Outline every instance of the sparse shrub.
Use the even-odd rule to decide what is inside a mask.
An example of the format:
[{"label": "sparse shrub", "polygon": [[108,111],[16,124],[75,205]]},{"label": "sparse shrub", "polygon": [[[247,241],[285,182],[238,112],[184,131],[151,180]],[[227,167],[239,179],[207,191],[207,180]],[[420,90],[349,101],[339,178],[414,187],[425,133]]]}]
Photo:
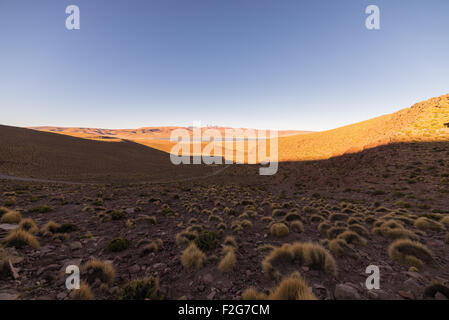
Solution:
[{"label": "sparse shrub", "polygon": [[207,259],[206,255],[197,247],[195,243],[192,242],[184,251],[182,254],[181,261],[183,266],[187,268],[194,268],[199,269],[203,266]]},{"label": "sparse shrub", "polygon": [[418,242],[413,241],[405,239],[397,240],[391,244],[388,251],[390,258],[402,264],[419,268],[425,263],[433,261],[432,253],[426,246]]},{"label": "sparse shrub", "polygon": [[7,247],[8,246],[18,248],[22,248],[26,246],[29,246],[34,248],[38,248],[39,247],[39,243],[37,239],[30,233],[24,230],[18,229],[13,229],[15,230],[11,230],[7,236],[4,240],[4,241]]},{"label": "sparse shrub", "polygon": [[31,213],[47,213],[53,211],[53,210],[50,206],[46,205],[40,205],[42,206],[37,206],[33,207],[28,211]]},{"label": "sparse shrub", "polygon": [[312,292],[305,281],[298,275],[296,276],[291,276],[283,280],[273,291],[269,296],[268,299],[273,300],[317,300],[316,296]]},{"label": "sparse shrub", "polygon": [[218,270],[222,273],[225,273],[231,271],[234,267],[236,262],[235,251],[234,247],[230,246],[228,246],[224,248],[225,255],[224,256],[221,260],[218,266]]},{"label": "sparse shrub", "polygon": [[261,221],[266,223],[270,223],[274,221],[275,220],[271,217],[269,217],[265,216],[261,218]]},{"label": "sparse shrub", "polygon": [[337,236],[337,239],[341,239],[345,241],[346,243],[351,244],[366,245],[366,240],[359,235],[358,233],[351,231],[345,231]]},{"label": "sparse shrub", "polygon": [[2,222],[0,223],[13,224],[17,224],[21,221],[22,217],[20,213],[19,213],[15,211],[9,210],[5,213],[4,213],[0,220]]},{"label": "sparse shrub", "polygon": [[107,250],[110,252],[120,252],[125,250],[130,247],[130,242],[128,239],[121,237],[117,238],[116,238],[110,241],[107,247]]},{"label": "sparse shrub", "polygon": [[270,233],[275,236],[278,237],[283,237],[287,236],[289,232],[289,228],[283,223],[275,223],[271,225],[270,229]]},{"label": "sparse shrub", "polygon": [[304,227],[301,221],[293,221],[290,225],[290,229],[295,232],[300,233],[304,232]]},{"label": "sparse shrub", "polygon": [[97,259],[94,259],[87,262],[82,266],[81,271],[88,284],[93,284],[97,278],[103,283],[107,283],[108,284],[112,283],[115,277],[115,272],[114,268],[111,264]]},{"label": "sparse shrub", "polygon": [[75,300],[93,300],[94,298],[94,296],[88,284],[84,283],[81,283],[80,285],[80,289],[79,289],[72,291],[71,296],[72,299]]},{"label": "sparse shrub", "polygon": [[438,231],[445,230],[445,229],[444,225],[437,221],[425,217],[421,217],[417,219],[414,224],[415,227],[421,230],[434,230]]},{"label": "sparse shrub", "polygon": [[300,242],[292,244],[285,244],[280,247],[275,247],[262,262],[262,268],[264,272],[268,277],[277,278],[282,275],[276,269],[276,267],[282,265],[284,269],[286,264],[295,267],[305,265],[313,269],[323,271],[333,275],[337,275],[337,268],[336,263],[332,256],[325,248],[318,244],[314,243],[303,243]]},{"label": "sparse shrub", "polygon": [[121,291],[121,300],[136,300],[157,299],[158,297],[159,283],[157,278],[152,277],[148,277],[143,279],[133,280],[124,286]]},{"label": "sparse shrub", "polygon": [[215,249],[219,247],[219,243],[217,235],[215,232],[211,231],[203,230],[195,240],[195,243],[199,249],[204,250],[211,250]]}]

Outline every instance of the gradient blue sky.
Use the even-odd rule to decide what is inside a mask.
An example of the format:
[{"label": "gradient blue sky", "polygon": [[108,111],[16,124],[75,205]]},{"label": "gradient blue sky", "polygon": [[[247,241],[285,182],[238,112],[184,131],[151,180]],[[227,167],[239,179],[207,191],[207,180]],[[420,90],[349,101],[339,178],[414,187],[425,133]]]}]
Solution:
[{"label": "gradient blue sky", "polygon": [[[324,130],[359,121],[407,107],[416,102],[449,92],[449,1],[445,0],[306,0],[85,0],[0,0],[0,123],[21,126],[46,125],[115,128],[135,128],[145,126],[176,125],[190,126],[195,121],[211,125],[281,129]],[[365,28],[365,7],[374,3],[381,8],[381,31],[370,31]],[[81,31],[68,31],[65,27],[65,7],[71,4],[79,5],[81,13]]]}]

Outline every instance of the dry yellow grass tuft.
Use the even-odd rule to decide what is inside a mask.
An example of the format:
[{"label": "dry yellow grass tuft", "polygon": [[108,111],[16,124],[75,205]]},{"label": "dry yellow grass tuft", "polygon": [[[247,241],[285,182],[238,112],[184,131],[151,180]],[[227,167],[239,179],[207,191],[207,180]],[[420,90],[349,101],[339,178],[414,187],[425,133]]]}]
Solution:
[{"label": "dry yellow grass tuft", "polygon": [[400,240],[397,240],[391,244],[388,251],[390,258],[402,264],[419,268],[425,263],[429,263],[433,261],[433,256],[431,251],[424,245],[418,242],[404,239]]},{"label": "dry yellow grass tuft", "polygon": [[81,283],[80,285],[80,289],[74,290],[71,294],[71,298],[74,300],[93,300],[94,298],[94,296],[88,284],[84,283]]},{"label": "dry yellow grass tuft", "polygon": [[2,222],[0,223],[13,224],[17,224],[21,221],[22,217],[20,213],[17,212],[12,210],[9,210],[5,213],[4,213],[0,220]]},{"label": "dry yellow grass tuft", "polygon": [[227,246],[223,248],[224,256],[221,260],[218,266],[218,270],[222,273],[226,273],[231,271],[234,267],[236,263],[235,249],[231,246]]},{"label": "dry yellow grass tuft", "polygon": [[310,267],[311,269],[318,270],[328,273],[334,276],[337,276],[337,266],[335,261],[331,254],[322,246],[319,244],[307,242],[307,243],[298,242],[291,244],[285,244],[280,247],[275,247],[262,262],[262,268],[267,277],[274,278],[280,278],[282,275],[278,268],[282,266],[283,270],[288,265],[296,268],[302,265]]},{"label": "dry yellow grass tuft", "polygon": [[417,219],[414,224],[415,227],[421,230],[431,230],[440,231],[445,230],[445,228],[443,224],[437,221],[425,217],[421,217]]},{"label": "dry yellow grass tuft", "polygon": [[97,259],[93,259],[85,263],[82,267],[82,273],[86,276],[86,281],[90,284],[94,283],[97,278],[103,283],[109,284],[112,283],[115,277],[115,270],[112,264]]},{"label": "dry yellow grass tuft", "polygon": [[252,287],[247,289],[242,293],[242,300],[265,300],[267,299],[267,295],[265,293],[259,292],[254,288]]},{"label": "dry yellow grass tuft", "polygon": [[298,275],[294,275],[296,276],[291,276],[285,279],[280,283],[278,287],[275,288],[268,298],[271,300],[317,300],[316,296],[312,292],[305,281]]},{"label": "dry yellow grass tuft", "polygon": [[11,230],[7,236],[4,240],[4,241],[7,246],[11,246],[17,248],[22,248],[26,246],[30,246],[34,248],[38,248],[39,247],[39,243],[37,239],[30,233],[24,230],[18,229],[14,229],[16,230]]},{"label": "dry yellow grass tuft", "polygon": [[288,235],[289,233],[289,228],[283,223],[275,223],[271,225],[270,229],[270,233],[275,236],[278,237],[284,237]]},{"label": "dry yellow grass tuft", "polygon": [[206,255],[197,247],[195,243],[192,242],[184,251],[182,254],[181,261],[183,266],[187,268],[193,268],[191,267],[198,269],[202,268],[205,263],[207,259]]},{"label": "dry yellow grass tuft", "polygon": [[367,241],[357,233],[352,231],[345,231],[337,236],[337,239],[341,239],[345,241],[345,242],[349,244],[366,245],[366,243]]},{"label": "dry yellow grass tuft", "polygon": [[61,225],[53,221],[50,221],[42,227],[41,231],[43,234],[48,233],[57,233]]},{"label": "dry yellow grass tuft", "polygon": [[25,218],[20,221],[19,226],[20,229],[27,231],[32,234],[38,233],[39,229],[37,225],[32,218]]},{"label": "dry yellow grass tuft", "polygon": [[304,227],[302,222],[300,221],[294,221],[290,223],[290,229],[295,232],[300,233],[304,232]]}]

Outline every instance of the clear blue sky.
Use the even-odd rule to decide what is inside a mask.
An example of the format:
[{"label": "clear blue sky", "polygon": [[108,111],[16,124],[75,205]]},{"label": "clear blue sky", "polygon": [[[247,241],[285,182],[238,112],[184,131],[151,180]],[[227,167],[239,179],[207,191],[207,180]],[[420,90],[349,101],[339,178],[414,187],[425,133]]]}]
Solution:
[{"label": "clear blue sky", "polygon": [[[329,129],[398,110],[419,101],[449,92],[449,0],[443,0],[306,0],[61,0],[0,0],[0,123],[21,126],[44,125],[120,128],[167,125],[192,125],[194,120],[205,124],[241,127],[316,130]],[[365,7],[374,3],[381,8],[381,31],[370,31],[365,28]],[[65,7],[71,4],[79,5],[81,13],[81,31],[68,31],[65,27]]]}]

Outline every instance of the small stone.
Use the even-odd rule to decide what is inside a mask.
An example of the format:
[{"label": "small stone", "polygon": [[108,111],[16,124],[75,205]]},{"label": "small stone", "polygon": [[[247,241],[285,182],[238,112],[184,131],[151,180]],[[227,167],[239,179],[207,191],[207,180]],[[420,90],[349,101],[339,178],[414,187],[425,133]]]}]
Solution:
[{"label": "small stone", "polygon": [[69,245],[72,250],[77,250],[82,249],[83,246],[82,246],[81,242],[77,241],[73,242]]},{"label": "small stone", "polygon": [[337,300],[356,300],[360,299],[360,296],[357,291],[354,287],[348,284],[340,284],[338,285],[337,285],[335,290],[334,295]]},{"label": "small stone", "polygon": [[413,293],[409,291],[405,291],[401,290],[397,292],[399,293],[398,294],[402,297],[406,299],[413,300],[415,299],[415,297]]},{"label": "small stone", "polygon": [[205,274],[207,275],[203,276],[203,281],[205,284],[209,284],[213,283],[213,276],[210,274]]},{"label": "small stone", "polygon": [[135,211],[135,209],[133,208],[128,208],[124,211],[128,214],[133,214]]},{"label": "small stone", "polygon": [[67,297],[67,293],[65,292],[60,292],[62,293],[58,293],[56,297],[58,300],[62,300]]},{"label": "small stone", "polygon": [[448,298],[439,292],[438,291],[435,295],[435,300],[448,300]]},{"label": "small stone", "polygon": [[136,264],[137,265],[132,266],[129,270],[130,273],[133,274],[138,273],[140,270],[140,266]]},{"label": "small stone", "polygon": [[15,292],[0,292],[0,300],[17,300],[19,298],[19,294]]},{"label": "small stone", "polygon": [[212,291],[207,297],[208,300],[212,300],[215,296],[216,292],[214,291]]}]

